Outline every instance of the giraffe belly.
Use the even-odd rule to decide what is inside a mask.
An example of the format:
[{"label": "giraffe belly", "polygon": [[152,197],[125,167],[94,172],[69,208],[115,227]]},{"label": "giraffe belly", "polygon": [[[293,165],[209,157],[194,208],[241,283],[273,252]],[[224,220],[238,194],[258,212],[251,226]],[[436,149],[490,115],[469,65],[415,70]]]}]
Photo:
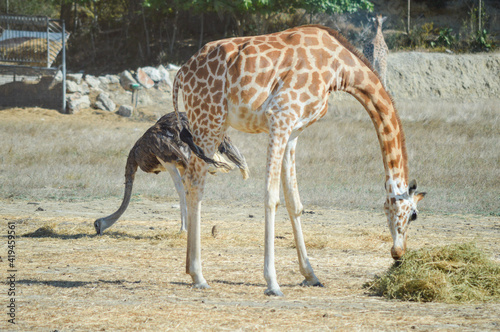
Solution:
[{"label": "giraffe belly", "polygon": [[268,118],[263,109],[252,110],[250,105],[229,105],[228,117],[227,121],[228,125],[237,130],[248,133],[258,133],[269,132]]}]

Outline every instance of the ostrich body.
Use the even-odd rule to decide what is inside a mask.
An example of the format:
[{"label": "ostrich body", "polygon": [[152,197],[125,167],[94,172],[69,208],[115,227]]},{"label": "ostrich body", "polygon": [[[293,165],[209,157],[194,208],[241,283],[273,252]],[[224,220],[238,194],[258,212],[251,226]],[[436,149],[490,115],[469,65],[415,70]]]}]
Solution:
[{"label": "ostrich body", "polygon": [[[181,214],[181,231],[186,231],[187,206],[182,177],[188,164],[191,152],[189,146],[179,138],[181,128],[189,126],[185,113],[179,113],[182,126],[178,123],[176,114],[172,112],[163,116],[140,137],[128,154],[125,170],[125,188],[123,200],[117,211],[110,215],[96,220],[93,224],[98,235],[102,235],[103,231],[110,227],[118,220],[128,207],[130,200],[136,171],[139,168],[145,172],[158,174],[162,171],[168,171],[173,181],[180,200]],[[233,144],[226,134],[213,159],[222,160],[226,157],[239,168],[244,179],[248,179],[249,173],[245,158]],[[213,168],[210,173],[215,174],[217,169]],[[218,169],[227,172],[228,167]]]}]

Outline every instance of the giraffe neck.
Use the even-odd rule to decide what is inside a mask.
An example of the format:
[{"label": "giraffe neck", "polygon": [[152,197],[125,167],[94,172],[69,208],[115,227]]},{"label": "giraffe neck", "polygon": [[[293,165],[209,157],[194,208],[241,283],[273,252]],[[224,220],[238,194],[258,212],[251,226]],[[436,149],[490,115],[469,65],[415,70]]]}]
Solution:
[{"label": "giraffe neck", "polygon": [[344,90],[354,96],[364,107],[370,116],[375,128],[382,153],[382,158],[386,176],[386,188],[389,195],[401,195],[407,190],[408,180],[407,154],[404,134],[397,111],[391,98],[385,90],[377,76],[370,70],[364,73],[368,75],[369,83],[364,82],[356,84],[357,79],[354,79],[354,86],[349,86]]},{"label": "giraffe neck", "polygon": [[378,24],[376,33],[376,37],[380,38],[382,37],[383,39],[382,26],[383,25]]}]

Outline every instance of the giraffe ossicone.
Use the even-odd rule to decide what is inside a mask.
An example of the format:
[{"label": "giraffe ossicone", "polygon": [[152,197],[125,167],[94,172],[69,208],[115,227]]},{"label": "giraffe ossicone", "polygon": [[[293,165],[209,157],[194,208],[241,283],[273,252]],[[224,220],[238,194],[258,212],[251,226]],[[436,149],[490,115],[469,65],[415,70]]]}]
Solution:
[{"label": "giraffe ossicone", "polygon": [[[303,285],[321,286],[309,262],[300,223],[303,207],[300,201],[295,168],[295,150],[298,137],[303,130],[326,114],[328,106],[328,97],[331,91],[344,91],[350,93],[363,105],[373,122],[381,149],[386,179],[386,201],[384,207],[393,239],[392,256],[398,260],[405,252],[408,225],[416,215],[416,204],[424,196],[415,191],[416,183],[409,183],[405,140],[400,121],[392,100],[368,60],[364,57],[336,31],[322,26],[303,26],[267,35],[226,39],[208,43],[184,64],[176,75],[173,92],[174,109],[178,112],[178,96],[181,91],[192,134],[193,142],[207,154],[204,158],[211,157],[229,126],[246,133],[268,133],[268,139],[264,205],[265,209],[264,275],[267,284],[266,295],[282,295],[277,279],[275,265],[274,235],[275,213],[279,200],[280,180],[283,188],[286,206],[292,225],[297,252],[300,272],[305,278]],[[186,170],[185,183],[187,189],[188,229],[186,272],[191,275],[195,287],[204,288],[208,286],[201,269],[200,212],[207,166],[199,157],[192,157]]]}]

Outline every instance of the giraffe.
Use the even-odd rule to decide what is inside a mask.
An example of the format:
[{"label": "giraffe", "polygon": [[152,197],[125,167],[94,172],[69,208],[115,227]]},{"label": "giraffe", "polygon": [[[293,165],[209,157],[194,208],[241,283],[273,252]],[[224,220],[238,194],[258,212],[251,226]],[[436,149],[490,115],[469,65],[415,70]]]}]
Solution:
[{"label": "giraffe", "polygon": [[[373,122],[381,150],[385,174],[386,199],[384,207],[393,241],[391,255],[396,260],[401,258],[406,249],[406,240],[409,223],[417,217],[417,202],[424,198],[424,193],[416,193],[416,181],[409,182],[405,139],[400,120],[392,100],[368,61],[336,31],[322,26],[311,25],[298,27],[267,35],[226,39],[208,43],[185,63],[177,73],[174,83],[173,96],[174,110],[178,112],[178,96],[181,90],[191,130],[184,128],[185,136],[192,135],[192,141],[209,156],[213,155],[218,144],[229,127],[248,133],[268,133],[264,204],[265,208],[264,275],[267,285],[265,294],[272,296],[283,296],[277,280],[274,259],[274,234],[275,214],[279,201],[280,178],[283,187],[286,206],[291,222],[298,256],[299,270],[305,278],[301,285],[308,286],[322,286],[309,263],[300,222],[303,206],[300,201],[295,168],[295,151],[298,137],[303,130],[325,115],[328,107],[327,100],[330,93],[336,91],[345,91],[354,96],[365,108]],[[188,219],[188,231],[186,265],[186,273],[191,276],[194,288],[209,288],[201,268],[200,212],[206,173],[208,165],[197,157],[191,157],[184,179],[187,191]]]},{"label": "giraffe", "polygon": [[380,15],[378,15],[374,18],[372,18],[376,29],[376,34],[374,38],[364,46],[363,52],[366,57],[373,66],[375,70],[379,73],[385,87],[387,87],[386,81],[387,63],[388,48],[385,42],[384,37],[382,31],[382,25],[387,18]]}]

